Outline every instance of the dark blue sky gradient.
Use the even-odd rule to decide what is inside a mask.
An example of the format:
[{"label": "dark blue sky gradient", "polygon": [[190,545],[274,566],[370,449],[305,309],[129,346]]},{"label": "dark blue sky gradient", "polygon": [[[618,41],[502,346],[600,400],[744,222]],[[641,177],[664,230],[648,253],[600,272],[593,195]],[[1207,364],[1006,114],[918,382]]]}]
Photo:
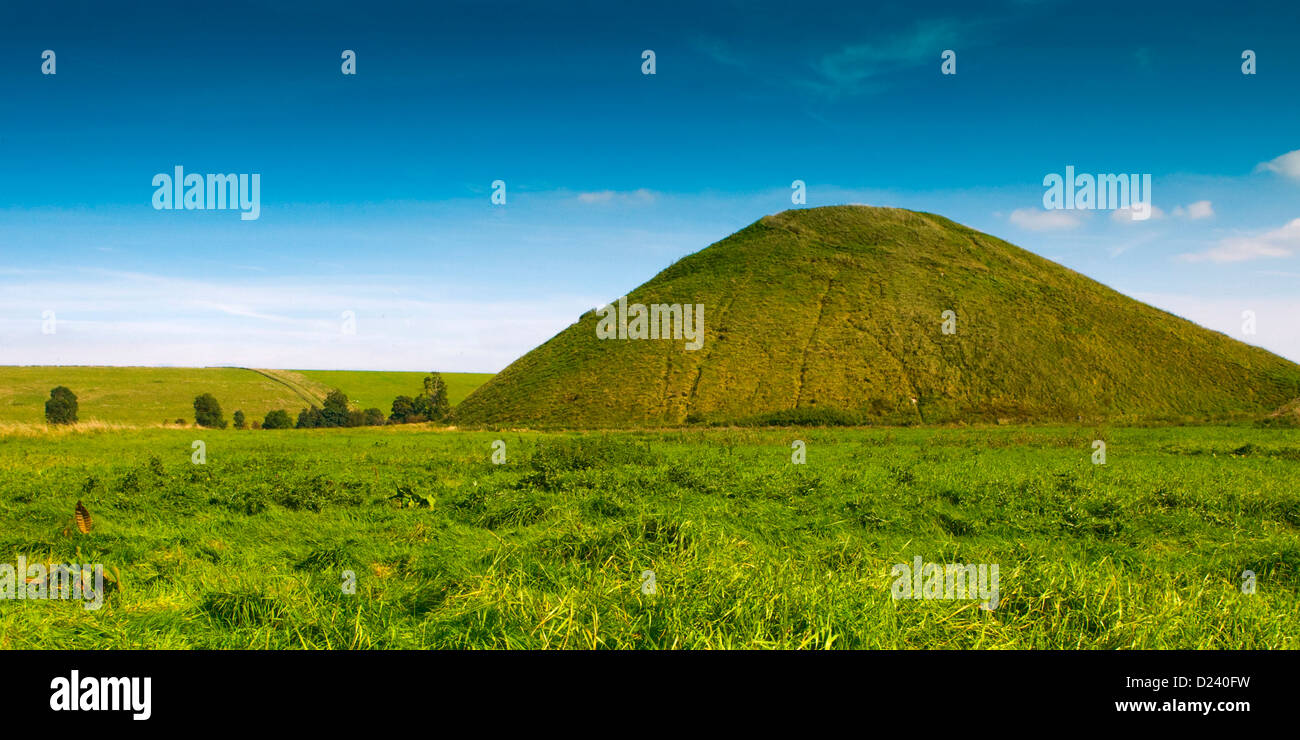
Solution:
[{"label": "dark blue sky gradient", "polygon": [[[150,175],[183,161],[192,171],[257,171],[276,186],[274,199],[313,204],[471,196],[499,176],[524,189],[649,189],[673,192],[748,190],[801,177],[850,187],[916,189],[1014,185],[1062,165],[1063,152],[1098,171],[1130,170],[1236,175],[1248,164],[1292,148],[1299,115],[1300,46],[1294,43],[1300,16],[1295,4],[1116,7],[1109,13],[1065,3],[951,4],[737,4],[523,3],[322,3],[295,10],[246,4],[133,3],[111,8],[99,2],[11,6],[0,25],[0,150],[6,176],[0,184],[0,205],[137,204]],[[845,62],[838,77],[827,60],[863,44],[908,51],[907,37],[940,27],[921,63]],[[959,75],[938,76],[938,45],[958,50]],[[1256,49],[1263,74],[1243,80],[1238,59],[1242,48]],[[59,53],[56,77],[34,74],[44,47]],[[658,53],[658,75],[640,76],[640,52],[649,47]],[[359,52],[358,76],[338,73],[342,48]]]}]

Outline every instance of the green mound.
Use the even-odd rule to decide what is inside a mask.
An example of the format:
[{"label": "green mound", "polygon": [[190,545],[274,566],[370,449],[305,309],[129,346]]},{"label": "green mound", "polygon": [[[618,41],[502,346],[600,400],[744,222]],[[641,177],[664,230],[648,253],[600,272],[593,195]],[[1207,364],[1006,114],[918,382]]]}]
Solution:
[{"label": "green mound", "polygon": [[[598,322],[607,315],[594,311],[512,364],[465,399],[454,412],[459,424],[600,427],[712,422],[832,420],[838,423],[1073,420],[1077,417],[1138,420],[1227,418],[1265,413],[1300,394],[1300,366],[1127,297],[1084,276],[1003,241],[935,215],[896,209],[845,206],[788,211],[764,218],[724,240],[679,261],[627,295],[627,304],[703,304],[703,347],[692,352],[684,339],[597,339]],[[955,316],[955,333],[945,333],[945,311]]]}]

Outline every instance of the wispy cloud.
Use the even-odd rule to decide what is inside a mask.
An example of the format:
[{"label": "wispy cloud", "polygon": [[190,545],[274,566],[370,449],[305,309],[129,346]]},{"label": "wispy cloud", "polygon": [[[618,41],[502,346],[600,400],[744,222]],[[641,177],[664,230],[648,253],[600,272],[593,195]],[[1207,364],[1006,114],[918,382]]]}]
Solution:
[{"label": "wispy cloud", "polygon": [[736,52],[726,40],[714,36],[702,35],[694,38],[692,43],[695,48],[717,64],[728,67],[739,69],[745,69],[749,66],[740,54]]},{"label": "wispy cloud", "polygon": [[[496,371],[573,322],[584,311],[608,299],[603,296],[558,295],[534,301],[460,300],[439,297],[447,292],[402,276],[293,277],[198,280],[140,273],[82,270],[64,276],[0,283],[0,341],[7,364],[220,365],[259,367]],[[54,311],[57,319],[55,334],[42,333],[43,312]],[[350,312],[356,331],[344,330],[343,312]]]},{"label": "wispy cloud", "polygon": [[1214,210],[1211,201],[1207,200],[1202,200],[1188,204],[1186,207],[1180,206],[1175,207],[1173,214],[1177,217],[1185,217],[1192,220],[1200,220],[1214,216]]},{"label": "wispy cloud", "polygon": [[1046,210],[1035,208],[1021,208],[1014,211],[1009,215],[1008,219],[1012,224],[1024,229],[1032,231],[1048,231],[1074,229],[1082,224],[1082,219],[1079,211],[1063,210]]},{"label": "wispy cloud", "polygon": [[1300,150],[1293,150],[1268,161],[1260,163],[1255,167],[1255,172],[1269,171],[1292,179],[1300,180]]},{"label": "wispy cloud", "polygon": [[[1185,205],[1176,205],[1170,213],[1176,218],[1182,218],[1190,220],[1200,220],[1212,217],[1214,212],[1211,200],[1201,200]],[[1136,218],[1137,211],[1130,207],[1115,209],[1111,216],[1112,220],[1118,223],[1147,223],[1164,219],[1167,213],[1156,205],[1149,205],[1150,213],[1147,218]]]},{"label": "wispy cloud", "polygon": [[1300,250],[1300,217],[1279,228],[1254,236],[1234,236],[1223,239],[1214,248],[1196,253],[1186,253],[1179,256],[1183,261],[1196,262],[1234,263],[1264,258],[1282,258],[1291,256]]},{"label": "wispy cloud", "polygon": [[[1119,208],[1112,211],[1111,217],[1113,221],[1120,223],[1149,223],[1152,221],[1163,219],[1166,215],[1164,211],[1153,204],[1145,204],[1144,208],[1135,209],[1132,207]],[[1137,217],[1137,213],[1146,212],[1149,214],[1142,218]]]},{"label": "wispy cloud", "polygon": [[648,204],[657,201],[657,194],[647,189],[642,188],[630,191],[619,191],[607,190],[578,193],[577,200],[582,203],[589,204],[621,203],[626,204]]},{"label": "wispy cloud", "polygon": [[956,45],[959,40],[977,38],[961,24],[951,19],[939,19],[919,24],[908,32],[890,38],[844,46],[817,59],[812,66],[813,77],[801,81],[806,88],[828,97],[835,97],[879,91],[888,85],[891,75],[899,70],[930,63],[934,64],[937,73],[941,51]]},{"label": "wispy cloud", "polygon": [[805,63],[792,65],[787,57],[775,59],[769,54],[754,54],[752,45],[747,51],[743,46],[713,35],[697,35],[691,42],[695,50],[719,66],[746,73],[753,77],[762,77],[767,86],[776,81],[828,100],[878,92],[897,83],[898,72],[932,64],[937,75],[943,50],[951,48],[967,49],[993,41],[992,19],[987,14],[977,21],[952,18],[939,18],[921,21],[909,28],[877,33],[873,36],[839,43],[824,41],[805,54]]}]

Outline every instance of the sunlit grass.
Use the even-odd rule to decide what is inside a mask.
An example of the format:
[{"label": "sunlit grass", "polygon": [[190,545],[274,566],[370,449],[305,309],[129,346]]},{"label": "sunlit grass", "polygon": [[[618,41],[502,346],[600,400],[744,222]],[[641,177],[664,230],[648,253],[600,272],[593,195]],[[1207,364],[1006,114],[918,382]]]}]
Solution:
[{"label": "sunlit grass", "polygon": [[[703,430],[582,434],[432,432],[409,428],[268,432],[172,430],[0,437],[0,561],[89,561],[119,568],[125,587],[96,612],[72,602],[0,601],[0,647],[11,648],[972,648],[1295,648],[1300,630],[1300,491],[1300,432],[1243,427],[1123,428],[998,427],[966,429]],[[968,600],[893,601],[889,567],[918,555],[931,562],[1000,564],[1000,604],[991,614]],[[63,534],[78,499],[95,514],[91,535]],[[1107,441],[1107,465],[1092,465],[1091,440]],[[807,465],[790,464],[793,439],[807,442]],[[506,441],[507,464],[491,465],[492,441]],[[195,438],[206,441],[208,464],[190,463]],[[640,592],[644,570],[655,571],[656,594]],[[1244,570],[1257,573],[1257,593],[1242,593]],[[356,594],[344,594],[345,570],[355,573]]]}]

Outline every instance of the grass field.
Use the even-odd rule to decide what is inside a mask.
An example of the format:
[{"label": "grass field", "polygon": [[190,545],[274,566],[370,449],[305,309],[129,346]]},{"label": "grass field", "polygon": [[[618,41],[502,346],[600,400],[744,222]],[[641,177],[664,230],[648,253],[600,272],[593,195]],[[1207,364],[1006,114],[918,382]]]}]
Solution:
[{"label": "grass field", "polygon": [[[329,387],[343,389],[353,403],[361,408],[377,407],[388,413],[391,409],[393,399],[399,395],[416,396],[421,392],[423,380],[428,372],[350,371],[300,370],[296,372],[309,379]],[[441,373],[447,387],[449,401],[454,406],[491,377],[491,373]]]},{"label": "grass field", "polygon": [[[228,420],[235,410],[244,410],[249,420],[260,420],[272,409],[286,409],[293,415],[310,403],[321,404],[325,395],[337,386],[360,408],[378,407],[387,414],[396,395],[418,395],[425,373],[395,372],[260,370],[237,368],[60,367],[33,367],[0,366],[0,423],[44,424],[44,405],[52,388],[60,384],[71,388],[78,397],[80,420],[149,427],[178,419],[194,422],[193,398],[206,391],[217,397]],[[489,378],[491,374],[449,373],[444,375],[452,405]]]},{"label": "grass field", "polygon": [[[1300,431],[1223,426],[1152,428],[997,427],[960,429],[704,430],[570,435],[439,431],[418,427],[270,432],[148,430],[108,432],[67,430],[0,437],[0,562],[87,562],[120,570],[123,586],[96,612],[69,601],[0,601],[0,648],[589,648],[809,647],[815,648],[1296,648],[1300,626]],[[890,566],[917,556],[928,562],[999,564],[1000,604],[990,613],[965,600],[892,600]],[[96,522],[90,534],[63,534],[80,499]],[[1108,443],[1106,465],[1091,464],[1092,439]],[[790,463],[794,439],[806,441],[807,464]],[[194,439],[206,442],[207,464],[190,462]],[[505,441],[507,462],[491,464],[492,442]],[[1255,571],[1258,591],[1243,594],[1241,573]],[[655,573],[656,594],[640,591],[645,570]],[[356,594],[343,593],[345,570],[356,574]]]}]

